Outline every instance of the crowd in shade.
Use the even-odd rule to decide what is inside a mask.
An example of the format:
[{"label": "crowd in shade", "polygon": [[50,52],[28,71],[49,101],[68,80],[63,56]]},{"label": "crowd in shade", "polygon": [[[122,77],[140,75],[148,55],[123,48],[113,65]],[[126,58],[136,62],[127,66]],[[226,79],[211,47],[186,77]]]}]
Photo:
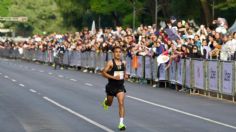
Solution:
[{"label": "crowd in shade", "polygon": [[9,48],[18,49],[21,55],[25,49],[48,51],[55,51],[60,47],[66,51],[77,51],[84,52],[88,51],[101,52],[111,52],[114,46],[120,46],[126,55],[132,58],[134,56],[148,56],[155,57],[162,54],[169,55],[171,61],[177,61],[181,58],[187,58],[185,57],[194,58],[216,59],[227,60],[232,60],[236,59],[236,32],[228,32],[228,26],[226,21],[221,18],[213,21],[211,25],[207,26],[203,25],[198,26],[192,21],[186,20],[179,20],[172,16],[169,20],[160,23],[158,29],[155,25],[149,26],[141,25],[134,31],[130,28],[115,27],[115,29],[109,28],[100,29],[96,31],[92,31],[86,28],[79,32],[62,34],[56,33],[42,36],[40,35],[35,35],[26,41],[16,42],[10,41],[0,42],[0,48]]}]

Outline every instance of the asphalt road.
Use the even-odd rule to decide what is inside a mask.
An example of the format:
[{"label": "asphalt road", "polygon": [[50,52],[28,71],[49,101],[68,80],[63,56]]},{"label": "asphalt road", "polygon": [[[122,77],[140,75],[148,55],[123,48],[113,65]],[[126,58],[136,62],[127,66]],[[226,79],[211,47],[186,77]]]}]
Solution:
[{"label": "asphalt road", "polygon": [[[87,132],[118,131],[117,126],[119,121],[117,100],[115,99],[112,107],[108,111],[104,111],[100,104],[103,100],[105,96],[104,88],[107,80],[98,74],[86,73],[74,70],[54,70],[50,66],[17,60],[12,60],[0,58],[0,132]],[[138,84],[126,82],[125,84],[127,91],[125,103],[126,111],[125,123],[127,127],[127,132],[200,132],[236,132],[236,104],[230,102],[199,96],[195,96],[175,91],[167,88],[154,88],[150,86],[142,84]]]}]

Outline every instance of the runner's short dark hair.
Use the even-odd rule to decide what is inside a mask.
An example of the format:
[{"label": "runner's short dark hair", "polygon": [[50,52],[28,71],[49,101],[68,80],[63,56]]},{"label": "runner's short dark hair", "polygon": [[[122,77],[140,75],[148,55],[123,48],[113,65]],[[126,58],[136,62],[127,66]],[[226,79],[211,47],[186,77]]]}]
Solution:
[{"label": "runner's short dark hair", "polygon": [[119,49],[122,50],[122,48],[118,46],[114,46],[116,47],[113,47],[112,52],[116,51],[115,50],[115,49]]}]

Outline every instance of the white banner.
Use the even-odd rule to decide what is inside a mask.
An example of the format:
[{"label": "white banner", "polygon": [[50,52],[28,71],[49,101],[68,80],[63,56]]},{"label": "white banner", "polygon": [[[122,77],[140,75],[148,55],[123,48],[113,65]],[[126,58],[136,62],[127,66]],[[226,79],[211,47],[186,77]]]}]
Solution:
[{"label": "white banner", "polygon": [[126,59],[126,74],[129,74],[130,76],[131,72],[131,58],[127,56]]},{"label": "white banner", "polygon": [[137,73],[137,77],[142,78],[143,78],[143,56],[138,56],[138,64]]},{"label": "white banner", "polygon": [[205,89],[204,86],[204,72],[203,61],[195,60],[193,60],[194,68],[194,87],[197,88],[201,89]]},{"label": "white banner", "polygon": [[223,69],[222,74],[222,92],[226,94],[230,94],[231,96],[232,92],[232,88],[233,74],[232,74],[233,72],[232,67],[232,63],[229,63],[223,62],[223,66],[222,71]]},{"label": "white banner", "polygon": [[217,85],[218,83],[217,84],[218,79],[217,61],[209,61],[208,64],[208,77],[209,83],[208,81],[209,85],[209,89],[211,90],[218,91],[218,89]]},{"label": "white banner", "polygon": [[159,80],[166,80],[166,74],[165,67],[166,65],[165,64],[161,64],[159,67]]},{"label": "white banner", "polygon": [[147,57],[146,55],[145,60],[145,78],[147,79],[151,79],[152,78],[151,71],[151,65],[152,67],[151,62],[151,57]]},{"label": "white banner", "polygon": [[181,59],[178,63],[177,61],[177,83],[182,85],[183,83],[183,72],[184,68],[183,70],[184,66],[184,60]]},{"label": "white banner", "polygon": [[169,76],[169,81],[175,82],[176,80],[176,62],[174,61],[172,61],[172,63],[170,67],[169,68],[169,72],[170,78]]},{"label": "white banner", "polygon": [[188,88],[192,87],[190,86],[191,80],[191,67],[190,63],[191,65],[190,61],[191,63],[190,59],[186,59],[186,68],[185,66],[186,71],[185,76],[186,76],[186,80],[185,84]]}]

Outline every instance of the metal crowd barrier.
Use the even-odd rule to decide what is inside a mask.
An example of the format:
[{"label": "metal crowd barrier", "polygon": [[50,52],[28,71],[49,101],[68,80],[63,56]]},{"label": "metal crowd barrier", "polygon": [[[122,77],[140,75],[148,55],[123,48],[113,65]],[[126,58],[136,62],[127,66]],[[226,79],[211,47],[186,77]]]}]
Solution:
[{"label": "metal crowd barrier", "polygon": [[[206,60],[200,59],[182,59],[178,62],[173,61],[169,69],[165,70],[166,64],[161,64],[159,67],[156,60],[156,57],[154,58],[146,56],[137,56],[137,62],[136,62],[138,66],[134,68],[132,63],[132,59],[128,56],[124,55],[123,57],[126,62],[126,72],[132,77],[143,79],[157,81],[155,80],[168,82],[175,85],[180,85],[185,88],[195,90],[203,90],[205,95],[211,92],[216,92],[217,96],[222,98],[223,95],[227,95],[232,96],[234,102],[236,84],[235,83],[235,62],[233,61]],[[63,65],[82,67],[83,68],[88,68],[96,70],[101,70],[105,67],[106,61],[112,58],[112,53],[93,52],[95,51],[88,52],[70,51],[66,51],[63,57]],[[53,63],[54,58],[54,54],[52,50],[48,51],[35,50],[31,49],[24,49],[23,53],[18,49],[4,48],[6,49],[0,49],[0,56],[13,58],[20,59],[24,59],[34,61],[39,61],[49,63]]]}]

